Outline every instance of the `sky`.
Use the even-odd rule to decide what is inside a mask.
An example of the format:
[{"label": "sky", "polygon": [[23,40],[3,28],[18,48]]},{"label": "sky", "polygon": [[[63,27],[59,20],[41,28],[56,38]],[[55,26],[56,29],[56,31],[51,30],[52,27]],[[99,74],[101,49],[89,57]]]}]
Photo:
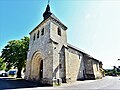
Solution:
[{"label": "sky", "polygon": [[[118,0],[50,0],[50,4],[51,12],[55,14],[68,28],[67,33],[67,42],[83,50],[95,58],[103,62],[103,68],[107,69],[111,68],[115,65],[116,66],[120,65],[120,61],[117,60],[120,58],[120,1]],[[47,4],[47,0],[0,0],[0,53],[6,44],[7,46],[7,42],[11,40],[17,40],[22,38],[25,36],[29,36],[29,32],[33,30],[43,19],[43,13],[45,10]]]}]

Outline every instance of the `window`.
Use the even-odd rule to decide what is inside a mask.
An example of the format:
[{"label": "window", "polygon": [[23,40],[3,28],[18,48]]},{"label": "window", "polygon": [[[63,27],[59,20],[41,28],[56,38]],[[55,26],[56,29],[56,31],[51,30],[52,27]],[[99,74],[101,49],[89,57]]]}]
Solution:
[{"label": "window", "polygon": [[59,68],[61,69],[62,68],[62,64],[59,64]]},{"label": "window", "polygon": [[38,30],[37,37],[38,39],[39,37],[39,32]]},{"label": "window", "polygon": [[82,59],[82,56],[80,55],[78,55],[80,60]]},{"label": "window", "polygon": [[41,32],[41,35],[44,35],[44,27]]},{"label": "window", "polygon": [[33,40],[35,40],[36,34],[34,32]]},{"label": "window", "polygon": [[61,30],[62,29],[58,28],[58,35],[62,36],[61,35]]}]

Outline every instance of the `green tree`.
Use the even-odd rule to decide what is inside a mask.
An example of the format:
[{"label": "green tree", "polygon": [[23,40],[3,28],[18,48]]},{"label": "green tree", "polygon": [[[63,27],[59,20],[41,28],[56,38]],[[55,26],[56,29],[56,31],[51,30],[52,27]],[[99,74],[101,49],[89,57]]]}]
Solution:
[{"label": "green tree", "polygon": [[5,63],[1,57],[0,58],[0,70],[4,70],[6,66]]},{"label": "green tree", "polygon": [[17,78],[21,78],[21,71],[22,69],[25,65],[27,57],[27,53],[29,44],[29,38],[27,37],[25,37],[20,40],[13,40],[9,41],[7,45],[3,48],[1,57],[5,60],[3,61],[6,62],[6,68],[9,70],[12,66],[17,67],[18,71],[17,72]]}]

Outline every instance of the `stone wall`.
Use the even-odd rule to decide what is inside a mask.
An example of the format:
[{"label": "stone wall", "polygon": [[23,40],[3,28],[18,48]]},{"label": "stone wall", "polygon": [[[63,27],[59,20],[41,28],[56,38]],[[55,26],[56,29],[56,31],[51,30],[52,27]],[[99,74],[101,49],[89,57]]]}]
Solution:
[{"label": "stone wall", "polygon": [[95,59],[90,56],[84,54],[84,58],[85,70],[85,78],[88,79],[95,79],[102,78],[102,76],[99,66],[99,61]]},{"label": "stone wall", "polygon": [[83,55],[82,53],[72,48],[68,47],[67,64],[68,62],[67,67],[68,71],[69,75],[68,73],[69,81],[74,81],[84,79],[84,68]]},{"label": "stone wall", "polygon": [[85,78],[85,69],[83,57],[83,54],[78,54],[80,55],[79,58],[81,63],[80,64],[79,72],[77,78],[77,80],[84,80]]},{"label": "stone wall", "polygon": [[[64,64],[65,61],[61,61],[64,60],[65,60],[64,57],[62,57],[64,58],[60,57],[60,53],[63,53],[61,51],[64,46],[65,44],[66,46],[67,40],[66,30],[63,29],[60,25],[53,21],[51,21],[50,26],[50,39],[52,40],[53,50],[53,78],[64,78],[62,77],[66,76],[61,74],[65,74],[65,69],[64,71],[65,67],[64,69],[65,66],[65,62]],[[61,35],[58,35],[58,29],[59,27],[61,31]],[[62,68],[59,67],[63,66],[62,67]],[[62,60],[60,60],[61,58]]]},{"label": "stone wall", "polygon": [[84,59],[85,72],[85,79],[95,79],[95,77],[93,69],[93,63],[91,58],[90,60],[90,57],[88,55],[84,54],[83,61]]},{"label": "stone wall", "polygon": [[60,69],[59,76],[62,80],[63,83],[67,82],[66,81],[66,67],[65,63],[66,65],[65,58],[65,47],[63,46],[59,53],[59,67]]},{"label": "stone wall", "polygon": [[93,69],[95,77],[95,79],[97,79],[102,78],[102,74],[100,70],[99,63],[99,61],[93,60]]},{"label": "stone wall", "polygon": [[77,80],[78,72],[79,74],[80,63],[79,56],[70,52],[68,52],[68,57],[69,55],[68,59],[69,67],[68,66],[69,70],[69,75],[70,81],[76,81]]}]

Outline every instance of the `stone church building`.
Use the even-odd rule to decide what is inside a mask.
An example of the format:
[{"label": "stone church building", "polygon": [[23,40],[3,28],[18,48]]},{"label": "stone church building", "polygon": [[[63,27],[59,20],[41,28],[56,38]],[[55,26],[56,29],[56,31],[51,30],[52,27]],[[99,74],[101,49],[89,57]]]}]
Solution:
[{"label": "stone church building", "polygon": [[82,50],[67,43],[67,28],[52,12],[51,14],[49,3],[46,8],[46,10],[43,14],[43,21],[33,29],[30,33],[29,51],[28,52],[27,59],[26,70],[25,79],[29,80],[38,81],[41,83],[46,84],[50,84],[52,85],[61,81],[63,83],[73,82],[77,80],[94,79],[98,78],[102,78],[102,74],[100,68],[102,68],[101,64],[100,66],[100,61],[94,58]]}]

